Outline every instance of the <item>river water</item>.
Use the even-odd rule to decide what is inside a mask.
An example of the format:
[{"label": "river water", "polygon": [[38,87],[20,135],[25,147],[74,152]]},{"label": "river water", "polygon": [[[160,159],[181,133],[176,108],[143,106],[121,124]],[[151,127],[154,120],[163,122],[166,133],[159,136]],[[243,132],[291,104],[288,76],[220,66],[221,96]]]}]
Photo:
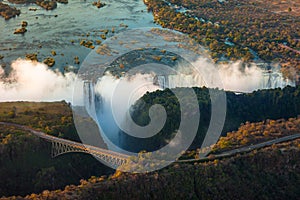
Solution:
[{"label": "river water", "polygon": [[[0,55],[5,56],[0,62],[0,66],[8,66],[13,61],[19,58],[25,58],[26,54],[37,53],[39,61],[42,62],[46,57],[53,57],[57,63],[51,68],[63,71],[66,67],[73,66],[78,69],[86,57],[92,50],[80,45],[81,40],[90,41],[94,41],[94,46],[97,39],[103,42],[102,36],[104,29],[110,30],[105,37],[110,38],[116,34],[131,28],[150,27],[159,27],[154,22],[152,13],[147,12],[147,8],[142,0],[102,0],[107,5],[99,9],[91,4],[96,0],[69,0],[69,4],[62,4],[58,3],[58,7],[54,10],[48,11],[34,4],[26,5],[14,5],[4,0],[3,2],[16,7],[21,10],[20,16],[7,20],[0,18]],[[290,81],[283,78],[280,73],[265,73],[259,79],[255,73],[248,74],[251,80],[249,82],[244,72],[239,72],[239,77],[245,78],[245,83],[240,82],[238,77],[238,84],[234,83],[235,87],[229,87],[228,90],[245,91],[238,86],[248,85],[252,82],[255,82],[255,86],[248,88],[247,91],[252,91],[256,89],[279,87],[283,87],[289,84],[294,85]],[[22,21],[28,21],[27,32],[23,35],[16,35],[12,33],[21,26]],[[236,64],[229,64],[228,69],[232,70]],[[76,64],[74,58],[79,57],[80,64]],[[58,55],[52,56],[51,53],[54,49]],[[32,11],[28,8],[36,8],[36,11]],[[226,81],[227,74],[222,77]],[[233,81],[232,76],[228,80]]]},{"label": "river water", "polygon": [[[8,65],[14,60],[25,57],[25,54],[33,53],[37,53],[40,62],[47,57],[54,57],[56,63],[53,68],[57,68],[61,70],[65,67],[71,65],[78,69],[79,65],[74,64],[74,57],[78,56],[81,63],[91,50],[91,49],[78,45],[81,40],[102,40],[100,35],[104,33],[100,31],[106,29],[110,30],[106,37],[113,36],[111,29],[114,28],[116,33],[127,29],[124,25],[128,25],[128,28],[147,27],[158,27],[153,22],[153,18],[152,13],[148,13],[143,1],[139,0],[112,0],[100,1],[107,5],[99,9],[91,4],[95,0],[69,0],[68,5],[58,3],[58,7],[54,10],[48,11],[34,4],[26,5],[15,5],[11,4],[6,0],[2,2],[12,5],[21,10],[20,16],[7,20],[0,18],[0,36],[1,40],[0,47],[0,54],[5,57],[0,61],[0,65]],[[17,35],[13,34],[14,30],[21,27],[21,21],[28,21],[27,32],[23,35]],[[56,51],[56,56],[51,55],[52,50]],[[29,8],[37,8],[37,11],[30,11]]]}]

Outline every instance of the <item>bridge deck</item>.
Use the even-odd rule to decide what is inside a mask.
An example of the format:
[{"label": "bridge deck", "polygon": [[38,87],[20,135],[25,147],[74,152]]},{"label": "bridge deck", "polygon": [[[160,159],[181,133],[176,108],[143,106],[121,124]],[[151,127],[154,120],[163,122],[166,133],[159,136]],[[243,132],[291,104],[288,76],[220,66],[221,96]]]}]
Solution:
[{"label": "bridge deck", "polygon": [[92,154],[99,154],[111,156],[116,157],[123,159],[126,159],[130,157],[128,155],[116,152],[101,148],[73,141],[61,138],[55,137],[40,131],[38,131],[26,126],[12,123],[4,122],[0,122],[0,125],[8,125],[17,127],[22,129],[28,131],[36,136],[52,142],[57,142],[61,143],[80,149],[90,152]]}]

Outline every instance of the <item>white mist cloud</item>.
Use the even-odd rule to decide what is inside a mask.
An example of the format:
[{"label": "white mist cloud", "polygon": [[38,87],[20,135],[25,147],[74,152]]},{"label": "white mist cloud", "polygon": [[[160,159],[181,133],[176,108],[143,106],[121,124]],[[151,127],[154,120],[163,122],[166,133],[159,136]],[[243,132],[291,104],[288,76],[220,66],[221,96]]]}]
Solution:
[{"label": "white mist cloud", "polygon": [[251,92],[260,89],[265,89],[276,88],[278,87],[283,88],[289,85],[294,85],[293,81],[284,78],[279,69],[274,67],[272,71],[267,71],[261,68],[254,64],[249,65],[245,65],[241,62],[236,62],[229,64],[225,64],[218,66],[218,70],[223,83],[224,88],[225,90],[245,92]]},{"label": "white mist cloud", "polygon": [[107,135],[114,136],[115,134],[115,139],[119,138],[117,134],[120,128],[125,131],[132,128],[127,127],[128,124],[136,124],[132,121],[124,123],[125,118],[131,119],[129,112],[129,108],[140,98],[147,92],[152,92],[161,88],[153,84],[153,76],[149,74],[144,75],[140,74],[136,74],[135,76],[130,78],[124,77],[117,79],[108,73],[107,75],[102,77],[95,85],[95,94],[101,97],[101,101],[95,102],[97,108],[101,108],[96,111],[102,129]]},{"label": "white mist cloud", "polygon": [[[6,77],[4,71],[0,66],[0,101],[57,101],[64,100],[72,102],[74,88],[83,88],[83,83],[76,79],[76,73],[70,72],[65,74],[49,69],[45,64],[26,60],[18,59],[11,64],[12,70],[10,74]],[[227,64],[216,65],[206,58],[200,58],[193,64],[199,71],[193,72],[186,76],[169,76],[167,87],[182,87],[201,86],[222,88],[226,90],[245,92],[250,92],[259,89],[279,87],[284,87],[287,85],[295,85],[292,81],[283,78],[282,74],[277,70],[269,74],[254,64],[243,66],[243,62],[235,62]],[[121,80],[122,84],[118,84],[120,81],[111,76],[106,76],[102,77],[101,81],[96,88],[101,91],[103,96],[112,95],[107,93],[113,92],[115,86],[119,85],[118,94],[118,98],[123,95],[129,95],[126,93],[130,92],[131,99],[127,99],[123,108],[128,108],[128,104],[130,105],[147,90],[152,91],[158,89],[158,87],[150,84],[149,80],[150,76],[145,76],[139,75],[133,80],[128,81]],[[82,104],[83,100],[83,90],[75,91],[75,100]],[[178,71],[186,72],[185,66],[180,66]],[[135,87],[135,91],[129,91],[131,89]]]},{"label": "white mist cloud", "polygon": [[0,66],[0,101],[56,101],[65,100],[69,102],[72,102],[73,88],[76,78],[76,74],[71,72],[64,75],[58,71],[54,71],[48,68],[45,64],[26,60],[18,59],[11,64],[12,72],[6,77],[3,70]]},{"label": "white mist cloud", "polygon": [[[223,89],[227,91],[246,92],[251,92],[259,89],[282,88],[288,85],[295,85],[292,80],[285,79],[278,68],[273,68],[273,70],[269,72],[266,71],[255,64],[246,64],[240,61],[233,62],[225,64],[216,64],[212,63],[210,59],[204,58],[200,58],[195,62],[191,64],[196,68],[188,76],[182,77],[172,77],[171,82],[168,84],[173,87],[177,85],[180,86],[196,86],[200,87],[205,86],[211,88],[216,88]],[[186,66],[181,65],[177,68],[180,73],[186,71]]]},{"label": "white mist cloud", "polygon": [[260,89],[263,87],[264,74],[262,69],[257,67],[256,65],[246,66],[244,66],[243,70],[241,67],[241,63],[239,62],[235,62],[237,63],[233,63],[230,65],[221,65],[219,68],[219,73],[221,77],[222,81],[224,85],[224,89],[226,90],[247,92],[255,90]]},{"label": "white mist cloud", "polygon": [[[155,85],[154,82],[154,74],[141,74],[139,73],[126,77],[117,78],[109,74],[102,76],[94,86],[94,92],[84,92],[87,94],[96,94],[95,105],[91,108],[95,108],[95,121],[97,121],[102,135],[110,150],[125,152],[118,147],[124,145],[119,133],[120,129],[128,134],[137,137],[147,138],[157,134],[163,126],[165,121],[161,120],[162,124],[156,123],[148,129],[148,127],[140,127],[133,122],[128,111],[135,102],[147,92],[150,92],[167,87],[169,88],[182,87],[190,87],[194,86],[199,87],[205,86],[211,88],[217,88],[234,91],[247,92],[259,89],[273,87],[284,87],[290,82],[285,80],[279,72],[275,71],[269,74],[265,71],[254,64],[250,65],[245,65],[241,62],[236,62],[218,65],[213,63],[208,58],[200,58],[192,64],[195,68],[189,68],[188,66],[181,64],[175,70],[178,74],[174,73],[169,75],[163,76],[160,72]],[[180,134],[176,140],[166,141],[173,147],[177,147],[182,141]],[[269,85],[269,80],[274,83]]]}]

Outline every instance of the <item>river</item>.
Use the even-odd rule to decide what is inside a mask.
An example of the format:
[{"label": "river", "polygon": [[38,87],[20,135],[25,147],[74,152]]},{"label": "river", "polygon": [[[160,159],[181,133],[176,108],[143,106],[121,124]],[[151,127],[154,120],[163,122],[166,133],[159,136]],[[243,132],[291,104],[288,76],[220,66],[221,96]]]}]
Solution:
[{"label": "river", "polygon": [[[25,57],[25,54],[33,53],[37,53],[39,61],[43,61],[46,57],[53,57],[56,62],[53,68],[62,70],[67,66],[73,66],[77,69],[80,64],[74,64],[74,57],[78,56],[81,63],[91,50],[91,49],[79,45],[81,40],[102,40],[100,35],[104,33],[100,31],[106,29],[110,30],[106,37],[113,36],[112,29],[114,27],[116,33],[126,29],[125,24],[128,28],[147,27],[158,27],[153,22],[153,18],[152,13],[148,13],[143,1],[139,0],[113,0],[101,1],[107,5],[99,9],[91,4],[95,0],[69,0],[68,4],[59,4],[55,10],[47,11],[40,7],[34,4],[26,5],[14,5],[5,0],[2,2],[12,5],[21,10],[20,16],[7,20],[0,18],[0,36],[1,40],[0,47],[0,54],[5,57],[0,61],[0,65],[8,65],[14,60]],[[28,21],[27,32],[23,35],[17,35],[13,34],[14,30],[21,27],[21,21]],[[56,51],[56,56],[51,55],[52,50]],[[30,11],[29,8],[37,8],[37,11]]]}]

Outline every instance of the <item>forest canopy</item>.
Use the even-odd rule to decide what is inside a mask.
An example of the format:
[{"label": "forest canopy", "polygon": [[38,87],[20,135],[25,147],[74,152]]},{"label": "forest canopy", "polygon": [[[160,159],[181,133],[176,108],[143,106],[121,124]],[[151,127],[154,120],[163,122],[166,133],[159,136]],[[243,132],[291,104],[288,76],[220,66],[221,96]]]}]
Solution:
[{"label": "forest canopy", "polygon": [[[262,90],[256,91],[252,93],[238,94],[231,92],[226,92],[227,100],[227,106],[226,119],[222,133],[223,137],[228,132],[237,130],[241,123],[245,123],[247,121],[256,122],[268,119],[277,119],[295,117],[300,114],[300,86],[296,87],[291,87],[289,86],[283,89],[277,88],[278,89]],[[149,109],[152,105],[159,104],[163,106],[166,110],[167,116],[166,122],[162,130],[156,135],[150,138],[144,139],[138,139],[130,136],[124,133],[120,135],[127,145],[126,147],[131,150],[139,151],[144,150],[150,151],[154,149],[157,149],[167,144],[167,141],[171,139],[178,128],[180,123],[180,106],[178,101],[172,90],[168,89],[145,94],[142,98],[133,105],[131,114],[134,121],[141,126],[148,124],[150,119],[148,113]],[[197,96],[199,104],[200,120],[197,135],[191,147],[191,149],[199,148],[201,145],[206,133],[211,117],[211,102],[208,88],[202,87],[204,88],[193,88]],[[184,88],[176,88],[176,92],[184,92]],[[190,119],[193,119],[193,114],[191,114]],[[190,97],[186,96],[187,102]]]}]

